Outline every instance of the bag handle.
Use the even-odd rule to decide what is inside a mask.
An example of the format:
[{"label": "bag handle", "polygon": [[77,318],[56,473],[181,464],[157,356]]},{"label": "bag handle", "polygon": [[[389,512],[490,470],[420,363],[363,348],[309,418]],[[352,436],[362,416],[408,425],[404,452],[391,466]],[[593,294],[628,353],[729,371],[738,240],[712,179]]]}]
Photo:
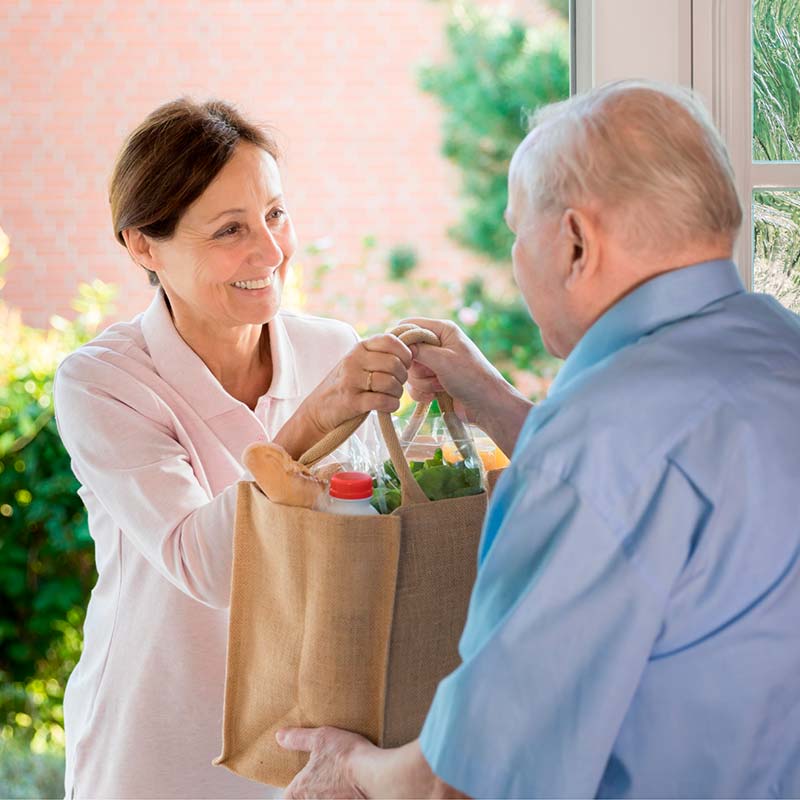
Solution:
[{"label": "bag handle", "polygon": [[[403,505],[430,502],[414,477],[406,460],[403,446],[398,438],[390,414],[386,412],[378,412],[380,429],[388,449],[391,461],[400,481]],[[342,423],[326,435],[299,458],[299,463],[311,467],[349,439],[367,418],[369,411]],[[445,425],[464,458],[475,458],[477,464],[481,463],[471,439],[462,422],[455,412],[452,396],[445,392],[438,392],[436,397],[443,414]],[[396,336],[407,345],[422,343],[440,347],[440,341],[434,332],[406,322],[388,332]],[[403,433],[403,439],[407,446],[416,434],[430,407],[430,403],[419,403],[416,408]]]}]

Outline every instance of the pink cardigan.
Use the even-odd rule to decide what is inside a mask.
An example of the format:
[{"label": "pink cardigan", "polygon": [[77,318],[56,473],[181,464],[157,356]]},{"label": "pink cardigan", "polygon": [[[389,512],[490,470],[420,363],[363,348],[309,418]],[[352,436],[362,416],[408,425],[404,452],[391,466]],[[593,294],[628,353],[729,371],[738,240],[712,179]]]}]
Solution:
[{"label": "pink cardigan", "polygon": [[69,680],[64,704],[67,756],[65,787],[67,797],[124,798],[251,798],[276,796],[276,790],[244,779],[210,763],[220,750],[234,508],[237,482],[246,475],[239,458],[248,443],[272,438],[303,400],[358,339],[352,328],[339,322],[281,312],[269,324],[274,374],[269,391],[259,399],[255,412],[227,394],[202,361],[177,334],[161,290],[147,310],[130,322],[117,324],[66,358],[58,370],[54,390],[57,423],[85,502],[99,576],[88,607],[83,654]]}]

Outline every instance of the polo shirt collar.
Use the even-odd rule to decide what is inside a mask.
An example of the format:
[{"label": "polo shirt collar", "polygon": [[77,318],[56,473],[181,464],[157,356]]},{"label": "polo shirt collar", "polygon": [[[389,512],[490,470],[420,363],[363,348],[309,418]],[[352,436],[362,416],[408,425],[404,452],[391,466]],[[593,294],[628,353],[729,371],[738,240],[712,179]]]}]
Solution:
[{"label": "polo shirt collar", "polygon": [[[175,327],[163,290],[159,288],[152,302],[142,317],[142,330],[150,356],[159,375],[181,395],[192,402],[195,409],[203,419],[208,419],[230,411],[240,405],[244,405],[227,393],[203,361],[182,338]],[[300,396],[300,391],[294,349],[287,333],[284,321],[279,313],[268,323],[273,371],[272,383],[266,393],[269,398],[286,399]]]},{"label": "polo shirt collar", "polygon": [[729,260],[712,260],[673,270],[655,277],[635,289],[607,310],[587,331],[565,361],[551,388],[550,395],[559,391],[581,374],[617,351],[664,326],[696,314],[708,305],[745,290],[734,263]]}]

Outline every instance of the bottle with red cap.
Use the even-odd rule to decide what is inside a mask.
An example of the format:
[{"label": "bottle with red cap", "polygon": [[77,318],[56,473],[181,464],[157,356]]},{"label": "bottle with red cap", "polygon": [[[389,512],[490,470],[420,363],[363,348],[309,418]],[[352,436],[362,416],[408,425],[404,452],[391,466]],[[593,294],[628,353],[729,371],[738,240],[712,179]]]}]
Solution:
[{"label": "bottle with red cap", "polygon": [[324,510],[329,513],[359,516],[375,515],[379,513],[371,504],[373,489],[372,479],[368,474],[360,472],[340,472],[334,474],[330,480],[328,501]]}]

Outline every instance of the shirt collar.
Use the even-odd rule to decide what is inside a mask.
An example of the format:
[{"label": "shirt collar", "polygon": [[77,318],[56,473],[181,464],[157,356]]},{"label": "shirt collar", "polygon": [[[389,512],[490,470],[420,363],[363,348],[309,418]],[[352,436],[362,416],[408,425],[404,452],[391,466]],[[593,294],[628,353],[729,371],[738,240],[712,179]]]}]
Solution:
[{"label": "shirt collar", "polygon": [[[182,338],[175,327],[163,290],[159,288],[152,302],[142,317],[142,331],[152,360],[159,375],[194,406],[204,420],[228,412],[242,404],[227,393],[203,361]],[[268,323],[273,371],[272,383],[265,395],[277,399],[285,399],[299,396],[300,390],[293,348],[283,320],[279,313]]]},{"label": "shirt collar", "polygon": [[606,311],[587,331],[565,361],[551,388],[551,394],[561,390],[583,372],[624,347],[663,326],[698,313],[703,308],[728,296],[744,292],[745,288],[732,260],[712,260],[673,270],[655,277],[635,289]]}]

